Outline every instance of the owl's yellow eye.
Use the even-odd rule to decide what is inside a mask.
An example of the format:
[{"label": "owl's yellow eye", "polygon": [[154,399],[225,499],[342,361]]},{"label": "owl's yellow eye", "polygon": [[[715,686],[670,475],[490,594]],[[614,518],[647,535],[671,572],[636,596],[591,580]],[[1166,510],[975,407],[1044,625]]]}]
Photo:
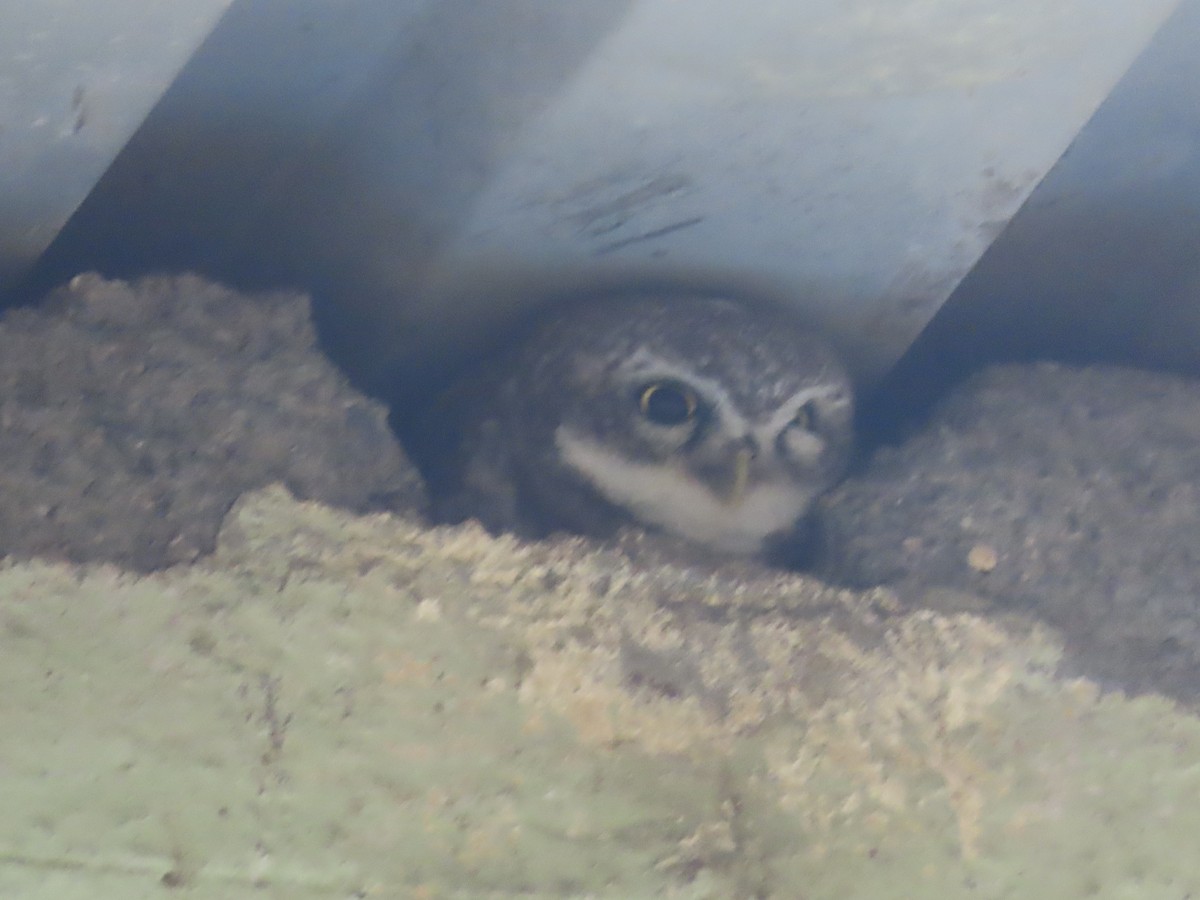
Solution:
[{"label": "owl's yellow eye", "polygon": [[643,416],[656,424],[664,426],[678,426],[693,420],[696,416],[699,404],[695,393],[683,386],[668,382],[655,382],[644,387],[639,394],[639,408]]}]

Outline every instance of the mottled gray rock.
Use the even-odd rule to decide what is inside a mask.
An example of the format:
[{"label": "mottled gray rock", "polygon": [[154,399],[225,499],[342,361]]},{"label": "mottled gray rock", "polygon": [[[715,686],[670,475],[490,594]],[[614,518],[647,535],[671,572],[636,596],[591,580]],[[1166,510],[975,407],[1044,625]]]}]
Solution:
[{"label": "mottled gray rock", "polygon": [[931,587],[948,587],[983,595],[1004,606],[1029,609],[1062,629],[1075,653],[1070,664],[1107,682],[1137,689],[1154,687],[1193,700],[1200,695],[1200,381],[1116,368],[1074,368],[1041,364],[1000,367],[981,373],[960,387],[938,408],[925,428],[900,447],[881,450],[863,473],[847,482],[828,499],[832,575],[853,585],[893,584],[911,599],[922,600]]},{"label": "mottled gray rock", "polygon": [[243,295],[192,276],[147,278],[132,285],[85,274],[34,307],[8,311],[0,322],[0,555],[37,555],[76,561],[110,561],[143,571],[190,560],[212,550],[220,521],[240,493],[275,482],[285,483],[296,495],[358,511],[419,507],[421,483],[389,432],[383,407],[357,394],[317,347],[306,297],[296,294]]}]

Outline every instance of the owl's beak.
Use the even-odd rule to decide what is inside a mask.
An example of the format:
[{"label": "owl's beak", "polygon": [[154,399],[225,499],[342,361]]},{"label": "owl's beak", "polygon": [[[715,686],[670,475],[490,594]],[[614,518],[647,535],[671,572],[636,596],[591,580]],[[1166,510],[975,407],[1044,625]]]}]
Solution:
[{"label": "owl's beak", "polygon": [[725,499],[728,506],[738,506],[744,498],[749,478],[751,464],[755,456],[753,448],[743,446],[737,450],[733,460],[729,489]]}]

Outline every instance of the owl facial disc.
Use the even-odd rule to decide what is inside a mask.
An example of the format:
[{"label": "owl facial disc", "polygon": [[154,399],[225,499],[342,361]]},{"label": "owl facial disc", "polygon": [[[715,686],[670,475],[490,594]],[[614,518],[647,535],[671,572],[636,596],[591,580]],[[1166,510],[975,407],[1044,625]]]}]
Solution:
[{"label": "owl facial disc", "polygon": [[484,361],[431,407],[429,430],[412,447],[427,478],[435,517],[444,522],[476,517],[492,530],[511,530],[534,537],[561,531],[607,536],[628,523],[640,523],[721,552],[774,558],[806,541],[815,500],[838,480],[850,459],[854,389],[835,351],[823,338],[780,313],[715,297],[679,294],[594,297],[561,307],[509,350]]}]

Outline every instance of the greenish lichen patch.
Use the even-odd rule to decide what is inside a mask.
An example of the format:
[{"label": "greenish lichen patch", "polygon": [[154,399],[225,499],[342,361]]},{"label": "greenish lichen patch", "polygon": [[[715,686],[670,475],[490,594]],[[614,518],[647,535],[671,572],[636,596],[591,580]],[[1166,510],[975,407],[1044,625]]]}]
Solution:
[{"label": "greenish lichen patch", "polygon": [[573,540],[531,546],[466,528],[429,530],[391,517],[352,518],[273,489],[245,497],[229,516],[212,560],[150,576],[31,563],[0,570],[1,769],[0,894],[29,897],[302,897],[493,896],[908,898],[913,897],[1179,897],[1200,890],[1200,869],[1188,844],[1200,825],[1200,722],[1160,697],[1127,698],[1054,675],[1060,648],[1052,632],[961,614],[905,611],[889,595],[839,592],[799,576],[705,574],[669,565],[648,567]]}]

